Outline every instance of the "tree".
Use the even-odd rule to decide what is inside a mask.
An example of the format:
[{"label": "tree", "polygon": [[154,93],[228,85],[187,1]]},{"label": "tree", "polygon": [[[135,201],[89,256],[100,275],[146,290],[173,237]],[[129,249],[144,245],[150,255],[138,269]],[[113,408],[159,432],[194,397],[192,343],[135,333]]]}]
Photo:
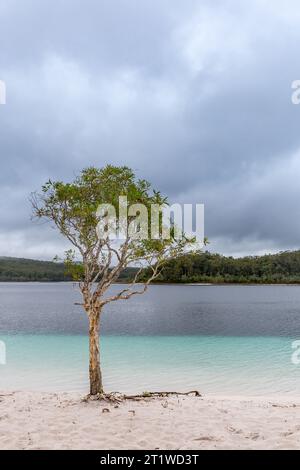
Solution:
[{"label": "tree", "polygon": [[[88,317],[89,323],[89,363],[90,395],[104,395],[100,362],[99,335],[101,314],[105,305],[114,301],[128,299],[134,295],[144,294],[151,282],[158,277],[166,261],[181,255],[189,248],[195,248],[195,240],[184,235],[180,240],[175,234],[175,227],[171,227],[168,239],[162,236],[164,224],[161,208],[158,212],[158,230],[153,240],[151,212],[153,207],[157,208],[167,204],[166,198],[152,188],[146,180],[136,178],[132,170],[127,167],[117,167],[109,165],[101,169],[92,167],[85,169],[70,183],[48,181],[42,188],[42,193],[33,193],[31,199],[34,217],[52,221],[63,236],[73,245],[72,249],[66,252],[65,261],[68,271],[78,283],[82,296],[82,305]],[[122,271],[129,266],[138,266],[134,279],[117,293],[113,295],[108,292],[109,288],[119,277]],[[125,209],[119,205],[120,197],[126,198],[126,221],[121,213]],[[116,218],[109,218],[109,207],[113,207]],[[123,238],[116,240],[114,233],[123,234]],[[148,266],[146,278],[140,276],[145,270]],[[146,219],[140,216],[146,208]]]}]

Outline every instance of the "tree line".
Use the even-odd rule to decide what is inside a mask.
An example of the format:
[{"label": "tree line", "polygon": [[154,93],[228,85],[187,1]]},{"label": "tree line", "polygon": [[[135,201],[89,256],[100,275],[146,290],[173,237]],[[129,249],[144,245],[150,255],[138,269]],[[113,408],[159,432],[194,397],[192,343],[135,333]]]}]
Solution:
[{"label": "tree line", "polygon": [[[67,272],[66,265],[61,262],[43,261],[28,259],[8,257],[0,257],[0,282],[54,282],[71,281],[73,280],[71,274]],[[126,282],[132,279],[136,273],[137,269],[128,267],[121,272],[119,278],[119,282]]]},{"label": "tree line", "polygon": [[164,268],[157,282],[183,283],[251,283],[257,284],[272,283],[300,283],[300,250],[298,251],[289,251],[261,256],[250,256],[239,258],[228,257],[217,254],[211,253],[207,251],[196,255],[187,254],[175,260],[170,260]]},{"label": "tree line", "polygon": [[[230,283],[250,283],[259,284],[270,283],[274,284],[279,283],[300,283],[300,250],[283,252],[261,256],[251,256],[239,258],[228,257],[218,254],[211,253],[207,251],[196,255],[188,254],[167,262],[156,282],[163,283]],[[50,262],[16,258],[0,258],[0,282],[8,281],[21,282],[35,281],[42,282],[56,282],[73,280],[71,275],[66,273],[65,263]],[[129,267],[121,272],[118,282],[129,282],[134,278],[137,269]],[[146,274],[146,270],[141,277]]]},{"label": "tree line", "polygon": [[1,257],[0,260],[0,281],[3,282],[58,282],[71,280],[71,276],[66,274],[64,264],[52,262],[18,258]]}]

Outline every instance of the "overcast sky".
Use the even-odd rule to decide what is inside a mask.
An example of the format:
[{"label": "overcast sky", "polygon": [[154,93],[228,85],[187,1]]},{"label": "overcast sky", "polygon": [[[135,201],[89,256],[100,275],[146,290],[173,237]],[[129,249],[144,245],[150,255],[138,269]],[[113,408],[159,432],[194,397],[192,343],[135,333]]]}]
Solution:
[{"label": "overcast sky", "polygon": [[300,5],[298,0],[205,0],[0,0],[0,77],[7,85],[7,105],[0,105],[0,255],[50,259],[64,249],[64,242],[48,225],[38,226],[30,221],[29,193],[39,188],[48,178],[70,180],[82,168],[89,165],[102,166],[108,163],[128,165],[176,202],[205,203],[206,233],[211,242],[210,249],[232,255],[263,253],[298,248],[300,244],[300,107],[291,103],[291,82],[300,78]]}]

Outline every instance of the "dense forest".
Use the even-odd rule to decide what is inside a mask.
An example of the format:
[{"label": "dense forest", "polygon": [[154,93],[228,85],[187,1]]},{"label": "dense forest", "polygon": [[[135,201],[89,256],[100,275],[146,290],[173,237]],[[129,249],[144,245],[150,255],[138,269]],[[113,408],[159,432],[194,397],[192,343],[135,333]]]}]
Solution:
[{"label": "dense forest", "polygon": [[63,281],[70,280],[70,277],[65,275],[65,267],[63,263],[59,263],[17,258],[0,257],[0,281],[38,281],[42,282],[49,281]]},{"label": "dense forest", "polygon": [[[170,261],[165,267],[157,282],[170,283],[264,283],[300,283],[300,251],[282,252],[278,254],[238,258],[228,257],[207,252],[196,255],[186,255],[176,260]],[[63,263],[49,262],[15,258],[0,257],[0,281],[37,281],[41,282],[52,281],[70,281],[70,277],[66,275]],[[136,272],[136,268],[128,268],[120,275],[119,282],[129,281]]]},{"label": "dense forest", "polygon": [[[71,281],[71,276],[66,274],[65,264],[61,263],[18,258],[0,257],[0,282],[5,282],[9,281],[16,282],[31,282],[35,281],[42,282],[48,282]],[[121,274],[119,280],[121,282],[125,282],[129,279],[132,278],[137,269],[134,268],[126,268]]]},{"label": "dense forest", "polygon": [[186,255],[176,260],[169,262],[159,279],[160,282],[195,283],[199,282],[220,283],[300,283],[300,251],[295,251],[291,252],[282,252],[273,255],[255,256],[239,258],[227,257],[218,254],[214,254],[207,252],[194,256]]}]

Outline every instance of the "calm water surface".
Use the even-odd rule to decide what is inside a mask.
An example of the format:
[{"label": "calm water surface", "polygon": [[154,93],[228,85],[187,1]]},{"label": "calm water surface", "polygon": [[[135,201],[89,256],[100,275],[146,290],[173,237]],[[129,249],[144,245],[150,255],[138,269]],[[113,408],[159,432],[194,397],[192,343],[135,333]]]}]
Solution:
[{"label": "calm water surface", "polygon": [[[146,294],[124,302],[114,302],[104,311],[102,321],[102,360],[106,389],[130,392],[162,389],[184,390],[197,388],[204,393],[221,394],[267,395],[275,393],[295,395],[300,394],[300,367],[291,363],[292,341],[300,339],[300,286],[152,286]],[[81,308],[73,304],[81,298],[72,283],[34,284],[0,283],[0,340],[5,341],[7,352],[7,365],[0,365],[0,389],[76,390],[86,392],[88,383],[87,371],[88,363],[87,319]]]}]

